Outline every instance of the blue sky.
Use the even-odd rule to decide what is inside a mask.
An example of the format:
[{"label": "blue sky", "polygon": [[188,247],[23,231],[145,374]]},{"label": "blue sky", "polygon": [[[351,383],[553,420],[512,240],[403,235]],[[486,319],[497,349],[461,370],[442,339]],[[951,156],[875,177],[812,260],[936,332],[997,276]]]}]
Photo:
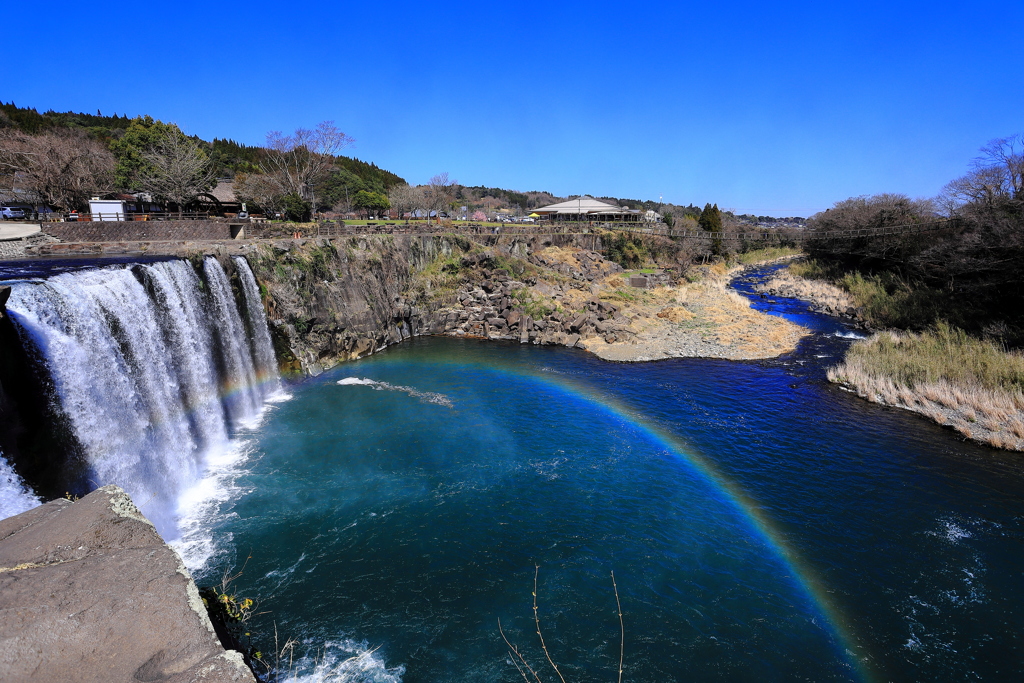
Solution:
[{"label": "blue sky", "polygon": [[807,216],[849,196],[887,192],[933,197],[952,178],[963,174],[982,143],[1024,130],[1024,0],[956,2],[771,3],[767,2],[641,3],[518,3],[183,2],[147,4],[11,2],[4,15],[17,37],[0,45],[0,100],[38,108],[154,116],[204,138],[224,137],[261,145],[268,130],[288,131],[330,119],[357,141],[351,153],[420,184],[441,170],[466,185],[656,199],[685,204],[713,202],[741,213]]}]

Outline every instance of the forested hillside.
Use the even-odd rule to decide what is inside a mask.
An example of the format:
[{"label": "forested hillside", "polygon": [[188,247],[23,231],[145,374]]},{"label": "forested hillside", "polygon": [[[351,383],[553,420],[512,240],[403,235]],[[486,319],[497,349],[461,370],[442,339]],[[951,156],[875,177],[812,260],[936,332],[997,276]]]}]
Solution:
[{"label": "forested hillside", "polygon": [[[104,115],[99,110],[94,114],[48,111],[41,113],[31,107],[20,107],[13,103],[0,103],[0,129],[12,129],[34,136],[58,130],[75,130],[105,144],[121,139],[133,120],[125,115]],[[193,140],[200,143],[213,163],[215,176],[222,178],[232,178],[237,173],[250,173],[259,171],[261,159],[266,152],[265,147],[244,145],[231,139],[214,138],[211,143],[192,135]],[[361,189],[384,191],[391,186],[405,182],[402,178],[373,164],[352,157],[338,156],[336,165],[344,174],[350,185],[353,193]]]}]

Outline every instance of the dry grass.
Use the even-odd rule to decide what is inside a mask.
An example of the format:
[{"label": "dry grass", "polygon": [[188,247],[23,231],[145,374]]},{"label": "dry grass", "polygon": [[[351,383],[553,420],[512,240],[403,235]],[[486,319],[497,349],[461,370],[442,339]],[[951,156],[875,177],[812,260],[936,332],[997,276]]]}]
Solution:
[{"label": "dry grass", "polygon": [[537,252],[537,254],[550,262],[560,263],[569,265],[578,268],[580,264],[576,254],[580,251],[575,248],[567,248],[556,246],[549,246]]},{"label": "dry grass", "polygon": [[845,311],[849,308],[857,308],[856,300],[847,292],[841,288],[822,280],[809,280],[795,274],[788,269],[781,269],[773,278],[763,285],[758,285],[755,291],[762,292],[770,289],[777,291],[780,295],[812,302],[822,306],[830,306],[832,310]]},{"label": "dry grass", "polygon": [[670,322],[679,323],[692,319],[696,317],[694,313],[681,306],[667,306],[657,313],[657,317],[669,320]]},{"label": "dry grass", "polygon": [[798,255],[802,253],[801,249],[789,247],[767,247],[769,248],[760,249],[733,255],[729,259],[730,263],[737,263],[743,265],[749,265],[766,262]]},{"label": "dry grass", "polygon": [[926,415],[938,422],[949,425],[969,438],[1010,450],[1024,450],[1024,355],[1004,350],[990,342],[969,337],[962,331],[940,323],[931,331],[921,334],[882,332],[852,346],[843,364],[827,371],[830,381],[846,385],[868,400],[906,408]]}]

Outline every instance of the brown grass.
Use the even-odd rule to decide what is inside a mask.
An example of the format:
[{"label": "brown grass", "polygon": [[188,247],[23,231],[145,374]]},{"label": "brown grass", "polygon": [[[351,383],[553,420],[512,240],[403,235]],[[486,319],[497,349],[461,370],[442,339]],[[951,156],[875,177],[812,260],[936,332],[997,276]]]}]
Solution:
[{"label": "brown grass", "polygon": [[829,381],[846,385],[866,399],[920,412],[943,424],[949,424],[966,437],[1008,450],[1024,450],[1024,355],[1003,350],[990,342],[969,337],[961,331],[940,323],[931,331],[920,334],[883,332],[852,345],[843,364],[828,370]]},{"label": "brown grass", "polygon": [[756,291],[763,292],[770,289],[775,290],[783,296],[809,301],[822,306],[828,306],[835,310],[844,311],[848,308],[856,308],[857,304],[855,299],[851,295],[841,288],[822,280],[805,279],[795,274],[788,269],[782,269],[770,280],[766,284],[756,286]]},{"label": "brown grass", "polygon": [[695,314],[681,306],[667,306],[657,313],[657,317],[669,320],[674,323],[679,323],[695,318]]}]

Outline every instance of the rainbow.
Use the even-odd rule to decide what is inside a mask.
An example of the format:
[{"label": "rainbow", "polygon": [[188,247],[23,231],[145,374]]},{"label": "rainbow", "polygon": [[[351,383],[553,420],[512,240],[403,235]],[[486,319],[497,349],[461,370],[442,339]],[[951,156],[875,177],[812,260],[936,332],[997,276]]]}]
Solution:
[{"label": "rainbow", "polygon": [[592,404],[612,418],[625,422],[687,465],[740,512],[753,536],[774,551],[792,577],[797,588],[826,621],[835,639],[835,645],[858,679],[867,683],[886,679],[879,672],[873,671],[873,660],[854,635],[853,628],[830,596],[825,584],[784,539],[784,535],[777,530],[772,519],[762,512],[761,506],[740,487],[721,472],[712,461],[681,441],[678,437],[655,425],[621,402],[606,395],[597,395],[591,388],[567,378],[540,372],[525,372],[520,368],[497,368],[489,364],[480,366],[480,370],[506,374],[511,378],[532,380],[576,399]]}]

